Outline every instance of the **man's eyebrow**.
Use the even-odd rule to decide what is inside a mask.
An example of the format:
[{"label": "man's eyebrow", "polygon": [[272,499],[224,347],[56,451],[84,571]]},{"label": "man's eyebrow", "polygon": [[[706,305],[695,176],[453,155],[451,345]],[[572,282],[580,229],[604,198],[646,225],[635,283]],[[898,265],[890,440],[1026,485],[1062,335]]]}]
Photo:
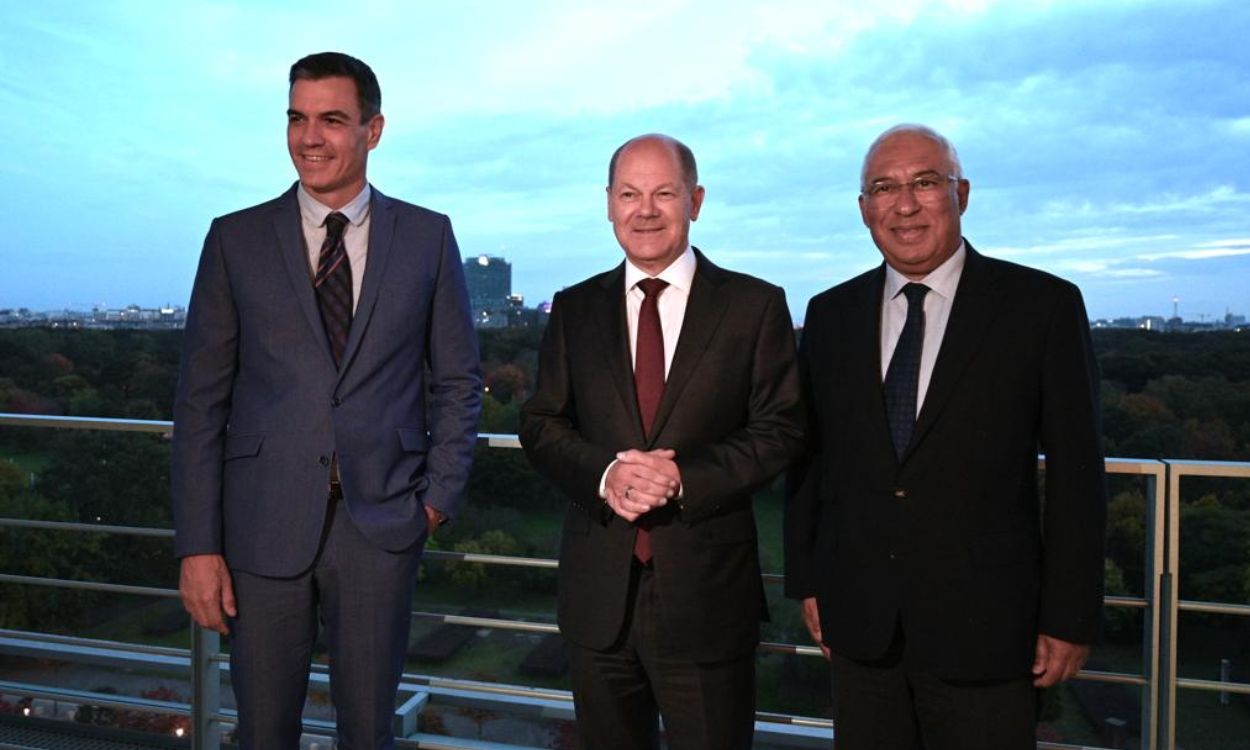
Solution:
[{"label": "man's eyebrow", "polygon": [[[345,111],[336,109],[318,113],[316,116],[322,119],[331,118],[351,119],[351,115]],[[299,110],[292,108],[287,108],[287,117],[294,116],[308,117],[308,114]]]},{"label": "man's eyebrow", "polygon": [[[667,189],[674,189],[680,186],[680,181],[670,181],[655,186],[650,190],[654,192]],[[617,180],[614,187],[626,187],[630,189],[642,192],[641,188],[625,180]]]},{"label": "man's eyebrow", "polygon": [[[938,169],[929,168],[911,174],[910,179],[918,178],[932,175],[940,177],[942,173]],[[870,180],[868,184],[874,184],[895,181],[890,177],[878,177]]]}]

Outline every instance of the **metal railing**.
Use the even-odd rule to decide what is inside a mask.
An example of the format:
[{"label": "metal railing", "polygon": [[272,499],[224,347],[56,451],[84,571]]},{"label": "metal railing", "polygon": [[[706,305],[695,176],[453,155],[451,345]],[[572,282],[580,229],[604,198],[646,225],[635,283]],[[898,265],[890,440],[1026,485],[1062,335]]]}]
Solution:
[{"label": "metal railing", "polygon": [[[1250,463],[1112,459],[1106,462],[1107,474],[1142,477],[1146,486],[1143,596],[1106,596],[1105,606],[1143,611],[1142,672],[1081,671],[1075,679],[1140,687],[1142,691],[1141,748],[1175,750],[1176,691],[1199,690],[1250,695],[1250,684],[1177,677],[1177,615],[1183,611],[1250,617],[1250,605],[1179,600],[1176,583],[1180,572],[1180,481],[1188,477],[1250,478]],[[139,664],[153,661],[191,671],[192,695],[190,705],[0,681],[0,692],[67,701],[87,700],[96,705],[189,716],[194,748],[218,748],[223,726],[233,725],[236,716],[221,706],[221,681],[228,657],[221,652],[217,634],[192,625],[192,648],[174,649],[26,632],[0,631],[0,653],[34,653],[46,656],[120,659]],[[566,691],[405,674],[400,693],[414,696],[404,704],[414,712],[425,703],[419,698],[433,691],[451,695],[494,696],[565,705],[571,717],[571,695]],[[0,426],[140,432],[168,435],[173,429],[172,422],[8,414],[0,413]],[[175,599],[177,590],[160,588],[0,573],[0,583],[54,587]],[[35,528],[77,533],[100,533],[172,539],[172,530],[0,517],[0,528]],[[559,633],[556,624],[511,619],[413,611],[416,618],[445,624],[544,634]],[[557,559],[427,550],[425,560],[553,569],[559,565]],[[791,727],[831,734],[831,720],[759,711],[756,716],[757,730]],[[399,740],[401,746],[428,748],[469,747],[451,738],[413,735],[416,739]],[[764,652],[820,657],[816,646],[765,642],[759,648]],[[508,449],[521,447],[514,435],[481,434],[478,446]],[[325,722],[305,720],[309,730],[333,732]],[[780,574],[764,574],[765,583],[776,586],[784,581]],[[325,681],[325,667],[312,665],[313,680]],[[1037,747],[1053,750],[1076,747],[1041,741]],[[410,714],[405,725],[416,726]]]}]

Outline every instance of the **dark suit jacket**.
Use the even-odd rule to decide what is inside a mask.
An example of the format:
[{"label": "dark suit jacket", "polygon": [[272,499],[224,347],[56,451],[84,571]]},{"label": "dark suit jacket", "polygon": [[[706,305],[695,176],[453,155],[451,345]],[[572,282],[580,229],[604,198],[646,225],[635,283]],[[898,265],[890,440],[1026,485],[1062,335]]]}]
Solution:
[{"label": "dark suit jacket", "polygon": [[174,417],[172,484],[177,556],[222,552],[231,567],[266,576],[294,576],[312,563],[324,525],[331,456],[337,453],[345,503],[353,521],[371,542],[390,551],[411,547],[427,531],[423,502],[453,517],[463,501],[479,413],[481,378],[461,262],[448,217],[372,192],[367,265],[341,368],[335,367],[315,300],[294,186],[278,199],[214,220],[207,235],[188,312]]},{"label": "dark suit jacket", "polygon": [[652,435],[644,436],[635,396],[626,318],[623,264],[557,294],[541,349],[537,389],[524,407],[521,440],[532,463],[568,496],[570,503],[564,525],[559,572],[559,623],[564,637],[591,650],[608,648],[623,631],[635,527],[614,514],[597,494],[602,475],[620,449],[675,448],[684,488],[684,499],[659,511],[651,533],[656,582],[668,619],[663,625],[681,650],[698,660],[719,660],[754,648],[759,642],[759,619],[766,617],[751,501],[752,492],[783,470],[800,449],[803,419],[792,324],[782,290],[757,279],[718,268],[700,253],[684,319]]},{"label": "dark suit jacket", "polygon": [[[787,594],[795,598],[817,596],[824,644],[845,657],[868,660],[884,653],[901,616],[908,665],[953,679],[1005,679],[1028,675],[1037,631],[1078,643],[1093,643],[1100,631],[1106,498],[1099,426],[1098,373],[1081,296],[1073,285],[1042,272],[979,255],[970,248],[911,445],[900,464],[892,446],[885,413],[880,365],[879,327],[884,265],[814,297],[807,311],[799,354],[811,419],[809,453],[790,477],[785,531]],[[1044,503],[1038,494],[1038,445],[1046,454]]]}]

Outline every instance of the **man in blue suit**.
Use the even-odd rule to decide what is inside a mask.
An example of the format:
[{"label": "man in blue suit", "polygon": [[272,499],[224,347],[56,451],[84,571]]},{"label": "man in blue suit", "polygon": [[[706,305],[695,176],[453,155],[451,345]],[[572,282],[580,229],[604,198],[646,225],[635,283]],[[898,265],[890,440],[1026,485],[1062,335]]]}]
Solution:
[{"label": "man in blue suit", "polygon": [[383,131],[378,82],[367,64],[338,52],[302,58],[291,68],[287,142],[300,181],[277,199],[214,220],[205,241],[188,314],[175,409],[172,490],[183,604],[200,625],[231,636],[231,676],[239,711],[237,736],[243,748],[297,748],[311,652],[319,620],[325,628],[340,748],[391,748],[394,697],[402,669],[419,558],[427,534],[457,513],[464,500],[482,394],[478,356],[458,249],[447,216],[383,196],[366,181],[367,158]]}]

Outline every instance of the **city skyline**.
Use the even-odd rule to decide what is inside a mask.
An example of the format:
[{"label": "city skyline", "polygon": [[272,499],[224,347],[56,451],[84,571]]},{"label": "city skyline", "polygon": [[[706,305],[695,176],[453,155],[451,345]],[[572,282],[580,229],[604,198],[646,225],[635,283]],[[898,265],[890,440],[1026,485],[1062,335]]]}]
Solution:
[{"label": "city skyline", "polygon": [[[496,288],[500,283],[508,285],[511,273],[511,263],[502,256],[479,255],[463,258],[471,306],[476,318],[480,310],[504,311],[511,307],[535,309],[550,305],[550,296],[540,300],[527,300],[522,296],[499,292]],[[1200,313],[1196,316],[1186,317],[1179,298],[1174,297],[1169,300],[1170,312],[1130,312],[1090,318],[1092,327],[1124,327],[1124,322],[1132,320],[1149,330],[1163,330],[1162,327],[1145,326],[1145,321],[1164,323],[1174,320],[1201,326],[1224,324],[1231,327],[1242,328],[1248,315],[1240,309],[1227,308],[1222,314],[1212,315]],[[43,316],[65,313],[78,316],[87,316],[92,312],[100,314],[153,313],[174,314],[180,321],[186,310],[186,303],[174,304],[147,305],[132,302],[125,305],[117,306],[100,303],[87,307],[62,306],[43,309],[17,308],[0,306],[0,326],[4,325],[6,317],[21,311]],[[505,274],[502,279],[493,279],[483,274],[473,275],[472,266],[487,268],[501,268]],[[801,327],[803,321],[796,319],[796,326]]]},{"label": "city skyline", "polygon": [[900,121],[929,123],[953,139],[973,188],[964,233],[979,251],[1054,272],[1081,286],[1092,318],[1171,314],[1174,295],[1184,319],[1211,320],[1250,308],[1250,186],[1250,53],[1237,37],[1250,23],[1250,8],[1234,3],[903,1],[884,11],[849,3],[676,3],[624,15],[617,9],[564,2],[423,7],[394,2],[364,3],[357,11],[387,23],[342,24],[335,4],[209,2],[181,6],[154,3],[10,5],[0,11],[0,41],[7,54],[0,98],[12,115],[3,127],[8,153],[0,195],[13,216],[0,244],[0,307],[46,309],[185,303],[210,218],[274,197],[295,180],[283,143],[287,66],[306,52],[332,47],[358,55],[378,71],[388,125],[370,163],[370,180],[384,193],[450,214],[464,257],[503,256],[514,264],[512,288],[532,305],[620,260],[602,195],[609,155],[626,138],[650,130],[670,133],[693,147],[708,197],[691,238],[713,261],[781,284],[797,321],[811,295],[881,262],[855,207],[861,154],[878,132]]}]

